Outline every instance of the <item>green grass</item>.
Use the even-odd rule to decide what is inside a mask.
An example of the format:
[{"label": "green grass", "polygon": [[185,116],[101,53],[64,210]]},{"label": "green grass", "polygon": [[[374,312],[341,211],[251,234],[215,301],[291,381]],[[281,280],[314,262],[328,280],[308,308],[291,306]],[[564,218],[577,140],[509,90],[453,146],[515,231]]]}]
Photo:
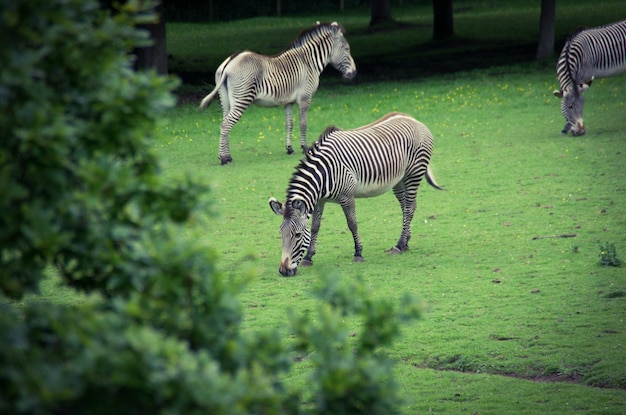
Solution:
[{"label": "green grass", "polygon": [[[189,172],[210,182],[213,190],[207,196],[218,216],[206,230],[206,238],[220,252],[220,266],[237,277],[252,267],[257,276],[242,298],[246,311],[244,330],[272,327],[284,330],[287,309],[312,310],[315,302],[307,292],[322,271],[337,270],[346,277],[361,277],[377,296],[397,298],[406,291],[418,294],[428,305],[422,320],[406,328],[402,339],[387,351],[395,361],[398,378],[407,401],[404,413],[564,413],[620,413],[626,394],[624,299],[626,268],[599,265],[601,243],[614,243],[619,257],[626,249],[626,149],[623,138],[626,80],[624,76],[600,80],[587,92],[585,114],[588,135],[575,138],[559,134],[563,123],[557,99],[550,93],[557,86],[553,70],[542,65],[524,64],[409,81],[346,84],[330,81],[317,92],[309,116],[309,143],[331,123],[347,129],[366,124],[391,111],[407,112],[428,125],[435,137],[433,164],[437,180],[448,190],[441,193],[425,185],[420,192],[409,253],[391,257],[385,251],[395,244],[400,232],[401,216],[398,204],[391,194],[356,202],[365,263],[352,264],[352,241],[340,208],[333,204],[326,209],[313,268],[302,268],[295,278],[282,278],[277,272],[280,256],[279,218],[270,211],[267,201],[271,195],[283,200],[289,177],[300,156],[285,155],[283,109],[250,108],[233,130],[231,140],[232,164],[220,167],[217,155],[221,110],[217,104],[200,114],[195,103],[180,105],[165,117],[156,134],[156,150],[167,161],[165,172],[174,176]],[[290,382],[305,383],[308,369],[305,361],[295,366]]]},{"label": "green grass", "polygon": [[[392,258],[385,253],[397,240],[402,219],[393,195],[358,201],[357,210],[366,263],[353,265],[351,239],[340,208],[329,205],[321,230],[314,268],[300,270],[296,278],[284,279],[276,273],[280,256],[279,220],[268,209],[269,196],[282,197],[297,158],[284,155],[283,110],[250,108],[233,130],[231,149],[235,163],[221,168],[216,156],[221,115],[218,104],[200,115],[192,104],[176,108],[160,128],[157,147],[173,167],[166,172],[176,175],[187,169],[212,183],[210,198],[219,217],[206,236],[221,253],[221,266],[239,276],[252,266],[258,275],[242,298],[246,311],[245,330],[273,327],[283,331],[287,308],[308,312],[315,307],[308,291],[320,272],[337,270],[347,277],[362,277],[376,295],[395,299],[408,290],[421,296],[429,307],[422,320],[406,328],[402,339],[388,352],[396,363],[397,378],[406,399],[404,413],[621,413],[626,383],[624,357],[624,269],[598,265],[602,242],[615,243],[618,255],[626,249],[623,120],[625,99],[620,95],[626,85],[625,77],[602,80],[588,92],[585,117],[589,134],[578,139],[559,135],[563,120],[551,91],[557,87],[553,62],[531,63],[538,10],[515,2],[509,10],[490,9],[479,4],[455,14],[457,39],[444,45],[430,43],[429,10],[393,14],[408,27],[368,34],[366,13],[342,16],[360,73],[352,84],[339,84],[337,74],[325,74],[309,114],[309,142],[331,123],[347,129],[371,122],[389,111],[405,111],[427,124],[437,138],[433,162],[439,182],[449,189],[444,193],[425,187],[418,200],[410,253]],[[233,50],[246,48],[272,54],[309,22],[306,18],[282,19],[261,18],[239,23],[190,27],[213,42],[239,42]],[[572,2],[557,9],[557,38],[562,40],[574,26],[604,24],[623,12],[623,5],[605,3],[591,12],[585,3]],[[216,46],[196,68],[183,58],[173,67],[190,71],[216,67],[227,54]],[[289,382],[304,385],[309,368],[304,361],[295,366]],[[526,63],[512,65],[503,50],[518,47]],[[446,72],[465,66],[492,68],[428,77],[436,71]],[[363,80],[395,77],[405,80],[368,83]],[[173,24],[171,39],[188,31]],[[203,92],[213,83],[210,68]],[[259,259],[251,265],[247,258],[251,255]]]}]

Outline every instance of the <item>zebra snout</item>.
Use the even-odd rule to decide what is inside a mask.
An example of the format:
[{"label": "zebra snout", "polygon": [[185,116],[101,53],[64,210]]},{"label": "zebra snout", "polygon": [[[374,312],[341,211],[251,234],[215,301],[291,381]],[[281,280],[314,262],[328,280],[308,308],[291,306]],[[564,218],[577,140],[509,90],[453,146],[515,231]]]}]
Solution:
[{"label": "zebra snout", "polygon": [[293,268],[289,268],[290,262],[289,260],[285,260],[281,262],[279,269],[279,273],[284,276],[289,277],[294,276],[297,272],[297,266]]},{"label": "zebra snout", "polygon": [[346,80],[352,80],[356,75],[357,71],[355,69],[354,71],[350,71],[346,72],[343,74],[343,78]]},{"label": "zebra snout", "polygon": [[288,268],[284,268],[281,264],[281,267],[279,267],[279,272],[282,276],[286,277],[290,277],[296,275],[297,271],[297,268],[290,269]]},{"label": "zebra snout", "polygon": [[585,134],[586,132],[584,126],[582,122],[577,122],[576,124],[576,128],[572,128],[572,134],[575,136],[580,136]]}]

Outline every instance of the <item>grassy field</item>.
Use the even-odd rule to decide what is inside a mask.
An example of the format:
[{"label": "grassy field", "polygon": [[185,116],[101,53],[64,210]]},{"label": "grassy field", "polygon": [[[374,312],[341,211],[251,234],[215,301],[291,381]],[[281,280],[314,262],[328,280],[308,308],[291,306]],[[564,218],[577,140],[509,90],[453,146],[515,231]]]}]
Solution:
[{"label": "grassy field", "polygon": [[[166,160],[165,173],[174,176],[187,172],[210,182],[212,190],[208,197],[218,218],[210,220],[205,236],[220,254],[220,265],[235,277],[252,268],[257,276],[242,298],[246,311],[245,330],[272,327],[284,329],[286,310],[310,311],[314,303],[307,291],[323,271],[335,270],[347,277],[361,277],[376,295],[396,299],[406,291],[418,294],[428,304],[424,318],[404,331],[403,339],[387,351],[397,364],[397,378],[407,399],[405,413],[565,413],[611,413],[621,413],[626,396],[625,325],[626,268],[599,266],[601,244],[613,243],[619,256],[626,256],[626,145],[623,139],[626,77],[599,80],[587,94],[586,118],[587,135],[575,138],[562,136],[559,103],[550,92],[557,86],[553,71],[530,64],[464,72],[419,80],[352,85],[331,83],[317,91],[309,117],[310,142],[330,123],[347,129],[366,124],[391,111],[407,112],[428,125],[436,137],[433,163],[438,182],[448,190],[441,193],[425,185],[420,193],[409,253],[391,258],[385,251],[395,244],[402,224],[399,206],[391,194],[357,201],[357,212],[364,248],[365,263],[352,264],[352,241],[339,206],[328,206],[320,233],[314,268],[301,269],[295,278],[281,278],[277,271],[280,258],[279,219],[270,211],[267,201],[271,195],[283,200],[288,179],[299,157],[285,155],[283,110],[251,107],[233,130],[231,139],[232,165],[221,167],[217,158],[220,112],[218,104],[199,114],[196,103],[182,104],[165,117],[157,133],[156,149]],[[298,364],[292,376],[297,385],[306,381],[306,361]]]},{"label": "grassy field", "polygon": [[[432,162],[436,178],[448,191],[440,192],[424,185],[419,194],[410,251],[398,257],[385,253],[398,240],[402,214],[392,193],[356,202],[365,263],[352,263],[352,240],[339,206],[327,205],[313,268],[301,268],[293,279],[278,275],[281,244],[278,219],[266,203],[271,195],[284,200],[286,186],[300,155],[285,155],[283,109],[251,107],[233,129],[230,143],[234,163],[220,167],[217,156],[221,110],[218,102],[202,113],[197,110],[199,98],[210,90],[215,68],[229,53],[242,47],[272,54],[287,44],[296,33],[319,17],[269,18],[208,25],[174,24],[167,28],[172,69],[201,84],[182,86],[180,104],[165,115],[155,133],[154,149],[163,159],[164,174],[173,178],[188,173],[210,184],[205,238],[219,255],[219,266],[237,279],[256,275],[241,298],[245,309],[244,331],[275,327],[289,341],[285,326],[287,310],[310,312],[316,304],[309,291],[321,273],[338,272],[348,278],[361,278],[376,296],[394,299],[409,291],[422,298],[427,307],[422,319],[404,329],[402,338],[386,351],[392,358],[405,402],[402,413],[543,414],[621,414],[626,400],[626,265],[626,144],[623,131],[626,126],[626,76],[597,80],[586,94],[585,123],[587,134],[579,138],[559,134],[564,122],[552,91],[557,85],[553,62],[511,64],[511,56],[498,60],[498,50],[518,44],[524,58],[532,57],[533,30],[538,24],[538,9],[518,0],[502,11],[486,2],[471,3],[454,15],[458,39],[442,47],[430,44],[430,9],[394,7],[394,17],[408,27],[370,35],[366,29],[368,15],[362,10],[341,15],[360,73],[352,83],[341,83],[336,72],[325,73],[309,113],[309,144],[330,124],[349,129],[366,124],[393,110],[407,113],[428,125],[436,138]],[[626,14],[622,2],[559,2],[557,33],[561,39],[575,26],[602,24]],[[309,368],[306,359],[296,364],[287,383],[305,386]],[[600,255],[607,244],[614,245],[621,267],[599,265]],[[417,54],[403,63],[397,80],[389,80],[394,59],[415,46]],[[459,60],[469,50],[494,61]],[[44,291],[56,301],[73,301],[60,295],[51,284]],[[359,322],[348,322],[353,332],[360,331]],[[417,37],[406,41],[407,29]],[[465,64],[472,70],[456,71]]]}]

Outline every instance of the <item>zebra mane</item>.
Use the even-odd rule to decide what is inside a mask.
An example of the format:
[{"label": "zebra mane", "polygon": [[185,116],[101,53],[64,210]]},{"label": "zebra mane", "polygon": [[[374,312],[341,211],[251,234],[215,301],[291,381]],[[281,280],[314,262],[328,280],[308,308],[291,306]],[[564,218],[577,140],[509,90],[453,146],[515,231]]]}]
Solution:
[{"label": "zebra mane", "polygon": [[[586,27],[579,27],[571,33],[568,37],[566,41],[565,48],[564,65],[565,63],[567,77],[566,81],[569,81],[569,83],[572,88],[575,95],[579,94],[572,72],[572,68],[570,64],[570,53],[572,42],[579,34],[587,29]],[[561,85],[561,87],[564,91],[566,85]]]},{"label": "zebra mane", "polygon": [[285,50],[300,47],[302,46],[310,40],[315,38],[320,37],[334,30],[334,28],[338,29],[341,33],[345,33],[343,26],[336,22],[330,23],[319,23],[319,21],[316,25],[308,29],[303,30],[288,46]]},{"label": "zebra mane", "polygon": [[311,145],[307,151],[306,155],[307,159],[313,154],[314,156],[324,142],[332,133],[336,131],[340,131],[341,129],[333,125],[327,127],[317,140]]},{"label": "zebra mane", "polygon": [[[313,210],[315,204],[316,196],[320,191],[321,184],[320,177],[314,180],[309,180],[317,175],[319,160],[320,150],[325,141],[334,132],[343,130],[335,126],[328,126],[320,136],[307,150],[304,158],[301,159],[294,172],[289,182],[287,189],[286,205],[284,217],[291,215],[292,207],[302,211],[305,210],[310,214]],[[326,180],[332,183],[333,179],[323,174]],[[297,206],[291,206],[292,203],[303,203]]]}]

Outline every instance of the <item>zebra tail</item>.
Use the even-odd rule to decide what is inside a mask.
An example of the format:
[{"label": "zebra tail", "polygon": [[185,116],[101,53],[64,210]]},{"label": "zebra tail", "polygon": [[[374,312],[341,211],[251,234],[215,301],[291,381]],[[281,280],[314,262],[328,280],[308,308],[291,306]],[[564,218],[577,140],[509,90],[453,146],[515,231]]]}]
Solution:
[{"label": "zebra tail", "polygon": [[223,84],[223,79],[210,93],[203,98],[200,104],[199,109],[201,110],[209,106],[211,102],[215,97],[218,91],[220,86]]},{"label": "zebra tail", "polygon": [[226,70],[226,66],[237,56],[242,52],[237,52],[228,57],[217,69],[217,74],[221,74],[219,80],[216,84],[215,88],[206,96],[202,100],[200,104],[199,109],[201,110],[209,106],[211,102],[215,97],[220,87],[226,83],[227,77]]},{"label": "zebra tail", "polygon": [[222,72],[222,73],[219,81],[215,87],[208,95],[203,98],[200,104],[199,109],[201,110],[209,106],[212,101],[215,97],[218,92],[220,87],[225,84],[227,76],[225,71]]},{"label": "zebra tail", "polygon": [[426,174],[425,175],[427,183],[438,190],[440,190],[444,191],[445,189],[438,185],[435,180],[431,169],[430,164],[427,168]]}]

